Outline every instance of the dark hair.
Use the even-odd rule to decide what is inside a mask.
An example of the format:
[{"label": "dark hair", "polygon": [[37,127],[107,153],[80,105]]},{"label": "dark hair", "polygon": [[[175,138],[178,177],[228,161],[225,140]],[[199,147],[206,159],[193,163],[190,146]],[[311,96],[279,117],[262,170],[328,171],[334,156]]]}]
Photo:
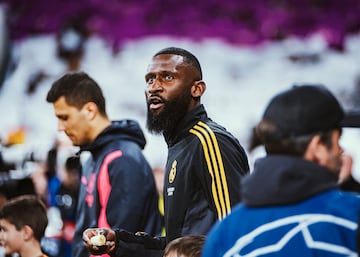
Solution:
[{"label": "dark hair", "polygon": [[202,249],[205,242],[206,237],[203,235],[188,235],[173,240],[168,243],[164,251],[164,255],[162,256],[166,257],[171,251],[176,251],[177,255],[177,256],[192,257],[200,257],[201,255]]},{"label": "dark hair", "polygon": [[165,48],[157,52],[154,56],[154,57],[162,54],[168,54],[179,55],[184,57],[184,63],[191,65],[192,67],[196,69],[199,74],[199,80],[203,79],[202,78],[202,71],[200,63],[198,59],[190,52],[184,49],[176,47],[167,47],[169,48]]},{"label": "dark hair", "polygon": [[33,230],[34,238],[40,242],[41,238],[44,236],[45,230],[48,224],[47,212],[46,207],[43,201],[38,197],[34,195],[23,195],[14,198],[10,200],[4,205],[0,211],[0,219],[6,219],[9,223],[13,224],[16,228],[18,230],[22,229],[25,225],[29,226]]},{"label": "dark hair", "polygon": [[76,173],[76,174],[80,173],[82,167],[81,164],[80,157],[78,156],[70,156],[66,159],[65,166],[66,170],[71,173]]},{"label": "dark hair", "polygon": [[[69,60],[71,58],[81,58],[84,52],[84,45],[89,35],[88,29],[84,25],[87,17],[80,15],[75,18],[67,20],[61,29],[58,32],[56,39],[57,39],[57,53],[60,58],[65,60]],[[66,38],[71,32],[74,39],[69,42]]]},{"label": "dark hair", "polygon": [[71,72],[64,75],[59,79],[53,83],[51,88],[48,93],[46,98],[47,102],[52,103],[56,101],[62,96],[64,96],[67,103],[68,104],[80,109],[88,102],[93,102],[98,106],[99,112],[106,117],[105,100],[102,91],[97,82],[92,79],[89,75],[84,72]]},{"label": "dark hair", "polygon": [[[266,152],[269,154],[282,154],[303,157],[308,146],[310,142],[315,135],[320,135],[320,142],[324,144],[328,148],[332,148],[332,140],[331,135],[334,130],[324,131],[319,132],[310,134],[297,136],[283,137],[279,136],[278,130],[274,124],[266,120],[262,120],[256,128],[256,134],[265,147]],[[340,128],[338,130],[342,131]]]}]

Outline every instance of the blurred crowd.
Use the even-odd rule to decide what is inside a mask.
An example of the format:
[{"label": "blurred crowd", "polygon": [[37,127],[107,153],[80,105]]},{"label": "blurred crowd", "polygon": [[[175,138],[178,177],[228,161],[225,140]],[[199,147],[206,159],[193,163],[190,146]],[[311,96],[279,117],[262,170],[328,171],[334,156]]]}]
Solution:
[{"label": "blurred crowd", "polygon": [[[34,194],[40,196],[47,205],[49,222],[45,235],[42,242],[44,252],[50,257],[71,257],[71,244],[75,228],[75,218],[81,175],[81,167],[87,156],[77,155],[79,149],[73,146],[67,137],[60,134],[41,156],[38,151],[21,147],[21,155],[17,150],[15,154],[10,153],[19,146],[24,145],[27,128],[21,126],[0,140],[0,207],[8,200],[17,196],[27,194]],[[90,31],[75,20],[69,19],[57,32],[54,38],[57,58],[62,63],[61,68],[48,71],[41,69],[34,69],[24,87],[27,97],[31,98],[37,92],[45,90],[41,87],[45,84],[50,85],[54,78],[64,73],[81,70],[81,64],[84,54],[86,41],[90,35]],[[0,94],[2,89],[1,87],[9,76],[16,68],[16,58],[11,50],[11,44],[8,29],[3,18],[0,33]],[[159,210],[164,216],[164,209],[162,196],[164,175],[163,164],[153,166],[153,172],[159,196]],[[345,180],[344,189],[351,191],[360,191],[358,182],[348,173]],[[255,150],[260,148],[261,156],[264,152],[257,139],[253,137],[247,150],[249,154],[254,154]],[[304,58],[308,61],[316,55],[310,56],[293,56],[295,62],[301,62],[300,58]],[[40,120],[28,121],[25,113],[23,119],[30,123],[36,123]],[[337,48],[341,48],[334,39],[334,44]],[[27,103],[24,99],[24,109]],[[254,135],[249,131],[250,137]],[[44,138],[49,136],[44,133]],[[49,113],[52,110],[49,105]],[[5,11],[1,8],[0,13]],[[44,107],[40,104],[40,108]],[[43,140],[39,138],[35,140]]]},{"label": "blurred crowd", "polygon": [[[45,162],[33,159],[31,155],[20,163],[8,162],[2,158],[2,150],[0,153],[0,197],[2,205],[12,198],[22,195],[29,194],[40,196],[47,205],[49,222],[43,243],[44,251],[50,256],[70,256],[71,244],[75,226],[75,217],[81,170],[80,158],[70,152],[66,155],[60,153],[66,146],[57,143],[48,153]],[[10,146],[3,146],[3,149]]]},{"label": "blurred crowd", "polygon": [[[65,135],[60,135],[55,139],[53,144],[43,156],[38,156],[36,149],[27,149],[25,145],[26,141],[26,128],[20,127],[0,140],[1,145],[0,152],[0,200],[1,206],[9,200],[20,195],[33,194],[42,198],[48,209],[48,217],[49,223],[42,241],[42,246],[46,254],[52,257],[71,256],[71,244],[75,227],[75,217],[81,172],[81,157],[76,155],[77,150]],[[58,58],[66,64],[63,72],[78,70],[83,51],[83,43],[86,33],[76,24],[69,22],[58,33],[56,38]],[[16,68],[16,62],[14,58],[5,17],[7,17],[5,9],[1,8],[1,65],[1,77],[0,86]],[[29,97],[37,91],[39,85],[51,75],[40,70],[33,73],[26,86],[26,93]]]}]

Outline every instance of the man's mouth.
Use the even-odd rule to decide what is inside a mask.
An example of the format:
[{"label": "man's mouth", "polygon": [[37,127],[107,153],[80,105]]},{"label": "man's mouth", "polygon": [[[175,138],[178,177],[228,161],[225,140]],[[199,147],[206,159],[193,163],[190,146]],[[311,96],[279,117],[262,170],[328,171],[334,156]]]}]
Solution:
[{"label": "man's mouth", "polygon": [[164,104],[163,100],[160,97],[156,96],[150,96],[148,99],[148,103],[149,109],[154,110],[156,110],[162,107]]},{"label": "man's mouth", "polygon": [[70,133],[65,131],[65,133],[69,139],[73,142],[74,138],[74,136]]}]

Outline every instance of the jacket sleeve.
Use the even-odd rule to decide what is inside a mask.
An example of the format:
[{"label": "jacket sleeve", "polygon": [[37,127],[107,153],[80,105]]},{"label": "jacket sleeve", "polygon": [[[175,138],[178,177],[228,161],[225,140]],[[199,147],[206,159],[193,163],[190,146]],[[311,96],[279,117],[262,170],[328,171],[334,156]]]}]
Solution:
[{"label": "jacket sleeve", "polygon": [[116,237],[116,244],[117,246],[115,251],[110,255],[113,257],[131,256],[144,257],[163,257],[163,251],[166,245],[166,237],[153,237],[145,233],[138,234],[132,233],[122,229],[115,229]]},{"label": "jacket sleeve", "polygon": [[230,213],[232,207],[241,201],[241,180],[242,176],[248,173],[249,169],[247,157],[245,152],[236,139],[224,134],[215,133],[209,129],[204,135],[204,132],[196,134],[200,142],[199,150],[197,151],[199,163],[197,175],[207,197],[211,207],[216,212],[218,220],[220,220]]},{"label": "jacket sleeve", "polygon": [[152,178],[148,176],[153,174],[145,171],[146,166],[140,159],[133,156],[125,155],[120,151],[115,151],[105,158],[99,173],[98,182],[98,190],[99,194],[100,210],[98,222],[99,227],[119,228],[134,232],[141,230],[145,222],[144,209],[149,198],[149,190],[145,190]]}]

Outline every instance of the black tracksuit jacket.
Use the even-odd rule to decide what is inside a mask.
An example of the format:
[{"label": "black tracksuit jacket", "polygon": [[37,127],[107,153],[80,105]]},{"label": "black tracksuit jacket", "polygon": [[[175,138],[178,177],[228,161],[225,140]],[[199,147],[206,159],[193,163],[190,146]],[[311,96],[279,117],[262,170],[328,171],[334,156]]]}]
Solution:
[{"label": "black tracksuit jacket", "polygon": [[164,135],[168,146],[168,154],[164,184],[165,216],[166,238],[168,242],[178,237],[191,234],[207,234],[214,223],[229,214],[232,207],[241,201],[241,179],[249,170],[246,153],[236,138],[223,127],[209,119],[203,105],[199,106],[186,115],[172,135]]},{"label": "black tracksuit jacket", "polygon": [[207,114],[203,105],[199,105],[181,120],[176,130],[170,135],[164,134],[168,147],[168,155],[164,183],[165,219],[166,237],[138,236],[123,230],[116,230],[118,249],[111,256],[142,257],[162,257],[162,250],[168,242],[179,237],[192,234],[207,234],[213,225],[230,213],[232,207],[241,201],[241,178],[249,172],[248,160],[245,152],[239,141],[224,128],[208,118]]}]

